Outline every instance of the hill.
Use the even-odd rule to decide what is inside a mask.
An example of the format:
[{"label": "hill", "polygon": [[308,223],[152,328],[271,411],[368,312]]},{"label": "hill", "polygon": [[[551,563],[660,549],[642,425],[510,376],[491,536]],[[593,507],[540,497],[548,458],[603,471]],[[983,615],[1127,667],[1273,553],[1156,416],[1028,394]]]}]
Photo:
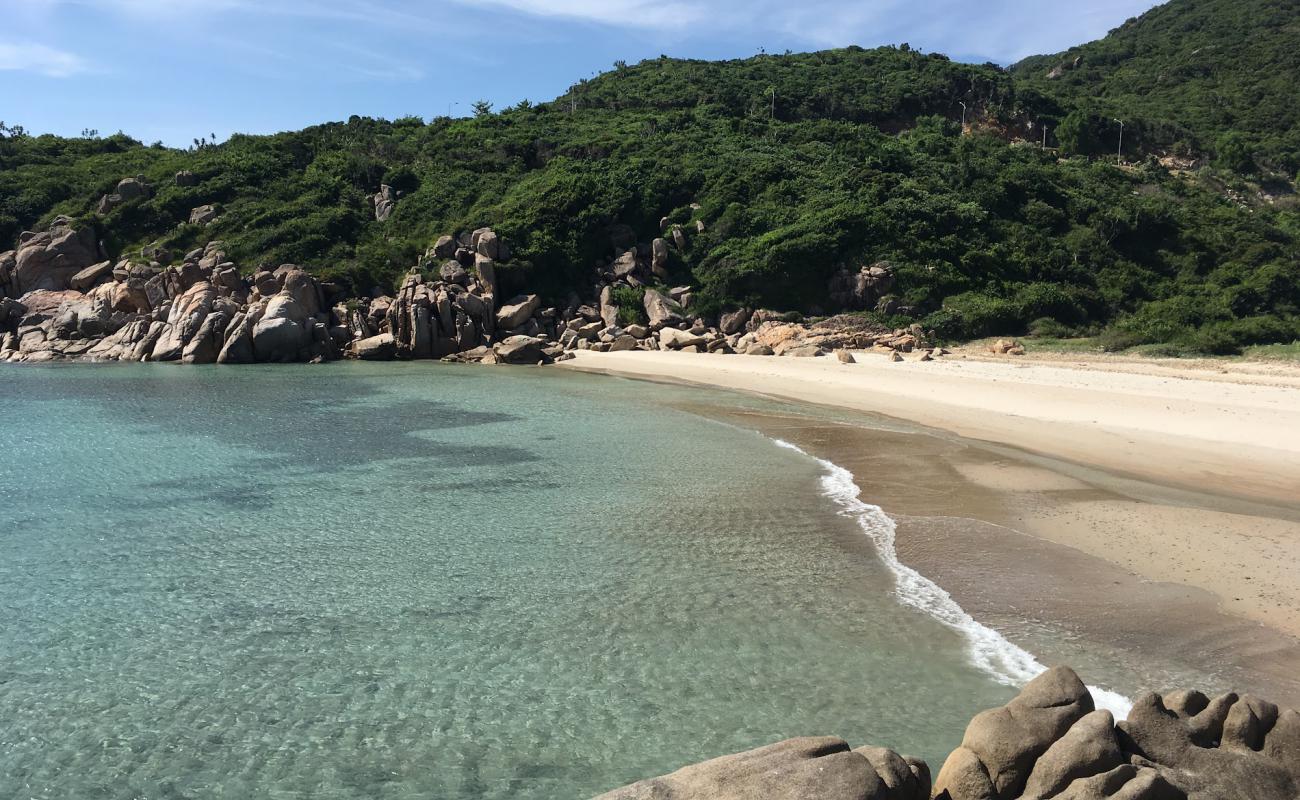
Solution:
[{"label": "hill", "polygon": [[[1099,126],[1114,128],[1111,118],[1123,118],[1153,146],[1214,155],[1223,166],[1243,172],[1261,168],[1280,171],[1292,178],[1300,167],[1300,113],[1295,83],[1300,74],[1300,0],[1174,0],[1126,23],[1103,39],[1056,54],[1026,59],[1011,69],[1019,84],[1092,115]],[[1108,139],[1113,143],[1117,131],[1112,130]]]},{"label": "hill", "polygon": [[[141,144],[127,137],[69,139],[10,131],[0,137],[0,243],[63,214],[95,228],[113,258],[184,252],[215,238],[245,267],[296,262],[364,297],[375,287],[388,291],[441,234],[491,225],[513,249],[501,280],[561,301],[571,293],[592,298],[597,266],[610,263],[629,242],[659,237],[662,221],[686,227],[690,242],[671,249],[663,284],[693,284],[697,313],[708,315],[739,305],[822,314],[853,309],[892,325],[918,322],[949,338],[1038,332],[1102,334],[1110,348],[1155,342],[1212,353],[1300,337],[1300,226],[1291,197],[1265,196],[1233,174],[1209,170],[1190,177],[1150,162],[1123,168],[1085,156],[1067,160],[1021,139],[1037,139],[1035,125],[1069,116],[1074,94],[1030,78],[1032,61],[1010,72],[991,65],[967,65],[901,48],[839,50],[718,62],[655,59],[580,82],[556,100],[458,119],[349,120],[271,136],[240,136],[185,151]],[[838,275],[881,262],[891,264],[893,292],[864,308],[832,291]],[[139,176],[150,190],[120,203],[103,201],[125,176]],[[193,208],[214,205],[215,222],[189,222]],[[371,196],[390,186],[381,216]]]}]

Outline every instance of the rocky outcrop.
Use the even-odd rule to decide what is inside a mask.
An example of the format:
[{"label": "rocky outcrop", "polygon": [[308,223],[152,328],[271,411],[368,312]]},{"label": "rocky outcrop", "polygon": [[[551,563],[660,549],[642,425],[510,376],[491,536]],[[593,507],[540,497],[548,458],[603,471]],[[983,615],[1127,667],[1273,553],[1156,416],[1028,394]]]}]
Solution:
[{"label": "rocky outcrop", "polygon": [[194,225],[208,225],[216,220],[219,212],[217,206],[210,204],[205,204],[192,209],[189,219],[189,224]]},{"label": "rocky outcrop", "polygon": [[668,775],[634,784],[599,796],[601,800],[928,800],[930,784],[928,769],[924,762],[899,756],[891,751],[874,748],[854,750],[841,739],[830,737],[810,737],[795,739],[686,767]]},{"label": "rocky outcrop", "polygon": [[725,800],[748,798],[962,800],[1290,800],[1300,797],[1300,714],[1248,695],[1228,694],[1212,699],[1193,691],[1140,697],[1126,719],[1116,724],[1109,711],[1095,709],[1092,697],[1073,670],[1058,666],[1033,679],[1007,706],[982,712],[970,722],[960,747],[950,754],[932,785],[927,764],[881,748],[852,749],[836,737],[795,739],[702,763],[600,795],[597,800]]},{"label": "rocky outcrop", "polygon": [[881,261],[854,271],[844,268],[837,272],[829,281],[828,290],[831,303],[838,308],[849,310],[865,310],[875,308],[882,297],[892,290],[895,282],[893,265],[889,262]]},{"label": "rocky outcrop", "polygon": [[10,270],[7,293],[14,298],[35,290],[48,290],[59,291],[69,289],[71,278],[87,268],[102,262],[99,246],[92,228],[79,226],[67,217],[57,217],[47,231],[39,233],[23,233]]},{"label": "rocky outcrop", "polygon": [[389,219],[399,199],[403,197],[404,193],[384,183],[380,188],[379,192],[371,197],[374,208],[375,221],[383,222]]}]

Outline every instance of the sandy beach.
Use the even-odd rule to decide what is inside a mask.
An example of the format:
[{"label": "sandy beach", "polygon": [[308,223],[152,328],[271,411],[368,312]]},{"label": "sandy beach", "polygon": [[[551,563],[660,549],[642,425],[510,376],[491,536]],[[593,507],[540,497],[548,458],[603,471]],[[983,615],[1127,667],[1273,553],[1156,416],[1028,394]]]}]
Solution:
[{"label": "sandy beach", "polygon": [[855,473],[865,498],[899,520],[898,551],[902,560],[935,580],[978,618],[1043,656],[1082,665],[1099,653],[1157,681],[1156,663],[1220,687],[1255,690],[1287,703],[1300,698],[1300,369],[1166,362],[1071,363],[1060,360],[969,358],[895,364],[874,353],[855,354],[859,363],[847,365],[830,358],[800,359],[650,352],[580,353],[567,367],[642,379],[687,382],[858,412],[864,422],[885,417],[913,424],[913,432],[896,433],[868,424],[737,411],[736,421],[790,441]]}]

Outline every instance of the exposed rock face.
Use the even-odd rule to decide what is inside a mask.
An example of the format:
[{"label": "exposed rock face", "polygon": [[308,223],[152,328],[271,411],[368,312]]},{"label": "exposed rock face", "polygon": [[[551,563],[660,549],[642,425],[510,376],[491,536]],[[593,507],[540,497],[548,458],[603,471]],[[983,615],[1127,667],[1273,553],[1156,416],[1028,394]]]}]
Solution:
[{"label": "exposed rock face", "polygon": [[634,784],[599,796],[596,800],[929,800],[929,773],[923,762],[898,756],[891,752],[872,748],[854,751],[841,739],[830,737],[792,739],[792,740],[686,767],[668,775]]},{"label": "exposed rock face", "polygon": [[215,205],[208,204],[193,208],[189,219],[189,223],[195,225],[206,225],[216,220],[219,211]]},{"label": "exposed rock face", "polygon": [[1108,711],[1091,711],[1092,699],[1072,671],[1061,666],[1040,676],[1007,706],[978,714],[967,730],[962,746],[949,756],[935,782],[936,797],[951,800],[1000,800],[1004,798],[1094,800],[1117,797],[1126,800],[1278,800],[1300,796],[1300,714],[1250,696],[1225,695],[1212,700],[1197,692],[1179,692],[1164,696],[1148,694],[1138,700],[1126,720],[1115,725]]},{"label": "exposed rock face", "polygon": [[522,326],[540,308],[540,298],[536,295],[522,295],[514,298],[502,305],[496,314],[496,324],[498,329],[505,330],[513,330]]},{"label": "exposed rock face", "polygon": [[544,351],[545,342],[539,338],[520,335],[511,336],[494,346],[493,351],[499,363],[516,364],[537,364],[541,362],[548,362],[552,359]]},{"label": "exposed rock face", "polygon": [[677,326],[683,322],[685,313],[679,304],[653,289],[646,289],[644,296],[643,303],[652,331],[656,331],[667,326]]},{"label": "exposed rock face", "polygon": [[373,196],[374,212],[376,221],[383,222],[388,220],[402,194],[391,186],[385,184],[380,186],[380,191]]},{"label": "exposed rock face", "polygon": [[88,228],[75,228],[71,220],[59,216],[47,231],[24,237],[14,259],[10,296],[20,296],[34,290],[50,290],[59,291],[67,289],[71,278],[86,268],[101,262],[99,247],[92,230]]},{"label": "exposed rock face", "polygon": [[874,308],[881,298],[894,287],[894,271],[891,263],[882,261],[854,272],[844,269],[840,270],[830,281],[828,286],[831,302],[839,308],[858,310]]}]

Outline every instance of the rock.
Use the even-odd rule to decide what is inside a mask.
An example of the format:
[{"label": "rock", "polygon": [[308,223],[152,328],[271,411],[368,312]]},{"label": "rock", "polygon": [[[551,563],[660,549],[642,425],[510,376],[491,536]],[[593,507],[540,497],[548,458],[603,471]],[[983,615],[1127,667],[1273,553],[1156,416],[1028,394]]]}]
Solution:
[{"label": "rock", "polygon": [[671,234],[675,246],[680,253],[686,250],[688,243],[685,233],[680,226],[673,226]]},{"label": "rock", "polygon": [[185,347],[181,361],[186,364],[208,364],[215,363],[222,349],[224,332],[229,319],[224,312],[215,312],[209,314]]},{"label": "rock", "polygon": [[111,275],[113,268],[112,261],[104,261],[88,267],[78,272],[69,279],[70,288],[80,291],[86,291],[92,288],[103,279]]},{"label": "rock", "polygon": [[616,325],[618,320],[618,307],[613,303],[612,296],[612,289],[608,286],[603,286],[600,292],[599,301],[599,315],[605,326],[611,327]]},{"label": "rock", "polygon": [[[726,756],[683,768],[668,775],[630,785],[599,796],[595,800],[929,800],[918,775],[894,788],[888,785],[864,752],[854,751],[841,739],[830,737],[811,737],[791,740],[734,755]],[[876,754],[875,759],[884,764],[890,781],[899,782],[894,763]]]},{"label": "rock", "polygon": [[71,278],[83,270],[102,261],[93,229],[87,227],[77,228],[67,217],[57,217],[48,231],[27,237],[16,252],[11,280],[13,294],[20,297],[29,292],[40,289],[59,291],[67,289]]},{"label": "rock", "polygon": [[852,364],[856,363],[856,360],[850,352],[846,350],[841,349],[835,351],[838,362],[846,364]]},{"label": "rock", "polygon": [[948,790],[953,800],[964,800],[980,796],[956,792],[959,785],[978,784],[982,773],[992,785],[995,799],[1006,800],[1020,796],[1036,760],[1075,723],[1094,710],[1091,696],[1073,671],[1058,666],[1045,672],[1026,685],[1019,695],[1004,707],[981,712],[968,725],[961,746],[948,760],[954,764],[952,771],[946,761],[935,782],[936,795]]},{"label": "rock", "polygon": [[1088,714],[1074,724],[1060,739],[1056,740],[1034,764],[1023,793],[1024,800],[1043,800],[1056,796],[1077,779],[1104,773],[1121,765],[1125,760],[1116,738],[1113,717],[1109,711],[1097,710]]},{"label": "rock", "polygon": [[496,262],[492,259],[481,255],[474,258],[474,267],[479,281],[484,291],[494,299],[500,296],[496,271]]},{"label": "rock", "polygon": [[[1278,710],[1275,722],[1267,732],[1249,718],[1262,721],[1272,716],[1271,705],[1254,698],[1228,694],[1207,702],[1204,697],[1193,694],[1182,698],[1171,696],[1171,704],[1181,711],[1168,708],[1159,694],[1150,693],[1138,699],[1129,714],[1118,726],[1125,751],[1160,766],[1160,775],[1191,800],[1267,800],[1300,797],[1300,714],[1293,710]],[[1244,745],[1250,739],[1262,745],[1258,750]]]},{"label": "rock", "polygon": [[150,356],[151,361],[174,361],[182,358],[185,347],[200,329],[210,312],[217,295],[216,289],[210,283],[200,282],[191,287],[173,303],[167,317],[167,329],[159,339]]},{"label": "rock", "polygon": [[364,360],[387,361],[396,358],[396,342],[392,334],[384,333],[364,339],[358,340],[353,343],[353,351],[357,358]]},{"label": "rock", "polygon": [[818,344],[804,344],[787,349],[781,355],[788,357],[804,358],[813,357],[820,357],[826,355],[826,351]]},{"label": "rock", "polygon": [[702,337],[673,327],[663,327],[658,331],[660,348],[671,349],[682,349],[706,344],[706,340]]},{"label": "rock", "polygon": [[389,185],[384,184],[380,186],[380,191],[373,196],[374,212],[376,221],[383,222],[387,220],[391,215],[399,198],[399,193]]},{"label": "rock", "polygon": [[189,224],[196,225],[207,225],[215,221],[218,215],[218,210],[216,206],[211,204],[207,204],[193,208],[189,220]]},{"label": "rock", "polygon": [[198,180],[195,174],[191,171],[185,170],[176,173],[174,177],[174,184],[178,187],[192,187],[197,185]]},{"label": "rock", "polygon": [[1055,796],[1054,800],[1186,800],[1186,795],[1174,787],[1155,769],[1125,764],[1105,773],[1076,780],[1063,792]]},{"label": "rock", "polygon": [[507,338],[493,347],[494,355],[499,363],[512,364],[535,364],[551,360],[544,352],[545,341],[537,337],[517,335]]},{"label": "rock", "polygon": [[638,340],[647,338],[650,334],[649,329],[645,326],[637,324],[633,324],[626,327],[625,330],[627,334]]},{"label": "rock", "polygon": [[252,339],[255,360],[264,363],[285,363],[299,360],[310,342],[310,329],[307,324],[308,315],[291,293],[282,292],[270,298],[260,319],[253,328]]},{"label": "rock", "polygon": [[895,351],[890,352],[890,361],[896,363],[900,363],[904,361],[903,357],[900,352]]},{"label": "rock", "polygon": [[499,330],[508,331],[521,327],[530,319],[540,306],[540,298],[535,294],[517,296],[501,306],[496,315],[496,326]]},{"label": "rock", "polygon": [[306,317],[315,317],[323,311],[324,303],[319,286],[314,278],[305,271],[295,267],[291,267],[283,272],[281,278],[282,292],[290,295],[301,308],[303,313]]},{"label": "rock", "polygon": [[719,322],[719,329],[723,334],[728,336],[740,333],[745,330],[746,325],[750,318],[750,311],[746,309],[741,309],[735,311],[727,312],[722,314]]},{"label": "rock", "polygon": [[609,345],[609,352],[629,351],[637,348],[637,339],[626,333],[615,338]]},{"label": "rock", "polygon": [[444,263],[440,269],[439,274],[441,280],[447,283],[463,286],[467,285],[469,281],[469,275],[465,268],[458,262],[454,260],[449,260]]},{"label": "rock", "polygon": [[650,329],[655,332],[667,326],[679,326],[684,320],[684,312],[680,305],[654,289],[646,289],[643,298],[643,305],[650,323]]},{"label": "rock", "polygon": [[260,309],[251,309],[250,311],[236,315],[227,327],[225,334],[225,341],[217,359],[218,364],[246,364],[253,363],[255,359],[252,334],[255,325],[260,318]]},{"label": "rock", "polygon": [[652,256],[651,267],[652,273],[657,277],[664,279],[669,278],[668,266],[669,254],[667,242],[664,238],[656,238],[652,241],[651,248]]},{"label": "rock", "polygon": [[988,351],[994,354],[1001,355],[1010,354],[1012,350],[1019,348],[1023,355],[1023,349],[1018,341],[1013,340],[1003,339],[999,339],[988,346]]},{"label": "rock", "polygon": [[614,276],[620,279],[627,279],[637,271],[638,265],[637,255],[635,250],[628,250],[617,257],[610,266]]},{"label": "rock", "polygon": [[120,196],[124,201],[128,201],[146,196],[149,192],[149,188],[142,177],[129,177],[120,180],[115,189],[114,193]]},{"label": "rock", "polygon": [[893,264],[882,261],[867,267],[862,267],[855,272],[845,268],[836,273],[829,281],[828,292],[831,302],[842,309],[863,310],[877,306],[879,302],[893,287],[895,282]]},{"label": "rock", "polygon": [[475,244],[474,248],[476,255],[480,255],[486,258],[497,260],[500,256],[499,240],[495,232],[489,229],[482,229],[475,232]]},{"label": "rock", "polygon": [[456,252],[458,245],[454,237],[447,235],[439,237],[432,249],[433,254],[436,258],[446,260],[455,258]]}]

